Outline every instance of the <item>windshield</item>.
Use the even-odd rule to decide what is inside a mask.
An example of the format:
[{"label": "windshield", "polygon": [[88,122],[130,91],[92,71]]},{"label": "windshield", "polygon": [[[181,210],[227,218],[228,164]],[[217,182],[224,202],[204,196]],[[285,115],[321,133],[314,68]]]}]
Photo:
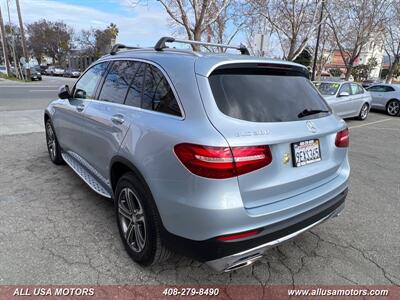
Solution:
[{"label": "windshield", "polygon": [[338,83],[318,82],[314,84],[322,95],[335,95],[337,92],[340,86],[340,84]]},{"label": "windshield", "polygon": [[[325,116],[330,113],[328,106],[308,79],[302,76],[287,74],[274,73],[274,71],[257,72],[257,70],[251,69],[239,69],[221,70],[212,74],[209,78],[210,85],[217,105],[221,112],[227,115],[238,119],[255,122],[280,122],[295,121],[305,119],[312,119]],[[305,113],[304,110],[311,111]]]}]

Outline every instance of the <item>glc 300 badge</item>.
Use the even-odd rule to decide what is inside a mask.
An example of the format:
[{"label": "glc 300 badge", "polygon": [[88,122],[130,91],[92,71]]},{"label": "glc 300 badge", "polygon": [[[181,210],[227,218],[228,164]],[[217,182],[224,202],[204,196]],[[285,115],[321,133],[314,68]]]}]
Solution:
[{"label": "glc 300 badge", "polygon": [[290,161],[290,157],[288,153],[285,153],[282,159],[282,161],[285,165],[286,164]]}]

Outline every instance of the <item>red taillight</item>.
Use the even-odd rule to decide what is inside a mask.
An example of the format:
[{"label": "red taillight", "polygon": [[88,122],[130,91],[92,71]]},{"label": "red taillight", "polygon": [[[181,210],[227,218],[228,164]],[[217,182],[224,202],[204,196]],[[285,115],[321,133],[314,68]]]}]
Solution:
[{"label": "red taillight", "polygon": [[345,129],[341,131],[336,134],[335,145],[338,147],[348,147],[349,145],[349,132],[347,127],[346,129]]},{"label": "red taillight", "polygon": [[194,174],[204,177],[218,179],[228,178],[244,174],[266,166],[272,162],[272,156],[268,146],[222,147],[203,146],[194,144],[183,143],[175,146],[174,151],[181,162]]},{"label": "red taillight", "polygon": [[249,231],[235,234],[222,236],[218,237],[217,236],[217,240],[224,241],[229,241],[244,238],[252,236],[257,234],[259,232],[256,230],[251,230],[253,231]]}]

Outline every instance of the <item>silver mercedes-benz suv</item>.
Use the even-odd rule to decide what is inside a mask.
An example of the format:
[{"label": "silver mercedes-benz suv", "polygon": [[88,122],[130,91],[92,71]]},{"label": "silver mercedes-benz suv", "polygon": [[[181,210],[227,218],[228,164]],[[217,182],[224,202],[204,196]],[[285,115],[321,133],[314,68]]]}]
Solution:
[{"label": "silver mercedes-benz suv", "polygon": [[249,56],[245,46],[232,47],[243,54],[209,54],[167,47],[166,43],[200,43],[163,37],[154,48],[136,49],[117,44],[110,53],[92,64],[80,77],[70,91],[68,85],[60,88],[59,99],[50,103],[44,114],[48,150],[51,160],[56,164],[67,163],[95,192],[114,200],[119,231],[127,251],[134,260],[144,266],[161,262],[173,251],[206,263],[217,271],[229,271],[251,264],[262,256],[268,247],[281,243],[338,214],[344,208],[349,174],[348,152],[349,136],[345,122],[333,113],[309,80],[307,68],[294,63]]}]

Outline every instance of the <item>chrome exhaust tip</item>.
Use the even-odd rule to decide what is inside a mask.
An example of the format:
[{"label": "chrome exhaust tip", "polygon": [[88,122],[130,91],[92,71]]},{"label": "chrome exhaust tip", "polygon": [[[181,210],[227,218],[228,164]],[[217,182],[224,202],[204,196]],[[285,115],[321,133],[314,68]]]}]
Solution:
[{"label": "chrome exhaust tip", "polygon": [[248,266],[252,264],[256,261],[262,257],[262,255],[260,254],[256,254],[256,255],[246,258],[241,259],[225,269],[224,272],[230,272],[244,267]]}]

